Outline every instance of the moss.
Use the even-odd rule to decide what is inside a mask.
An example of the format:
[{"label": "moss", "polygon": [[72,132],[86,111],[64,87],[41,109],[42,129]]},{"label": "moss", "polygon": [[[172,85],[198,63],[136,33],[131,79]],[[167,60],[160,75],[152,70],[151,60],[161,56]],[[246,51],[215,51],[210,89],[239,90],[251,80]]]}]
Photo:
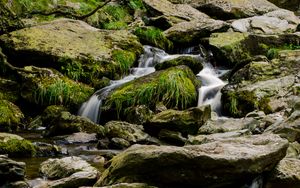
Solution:
[{"label": "moss", "polygon": [[195,78],[194,74],[187,67],[183,66],[184,67],[178,67],[170,68],[164,71],[159,71],[145,77],[140,78],[127,84],[116,90],[111,94],[105,102],[104,108],[114,108],[117,112],[119,114],[128,107],[132,107],[138,105],[145,105],[148,107],[153,109],[157,103],[161,102],[169,108],[173,108],[184,109],[191,106],[195,103],[197,96]]},{"label": "moss", "polygon": [[173,43],[168,39],[166,37],[163,32],[159,29],[154,27],[138,27],[134,32],[135,35],[140,39],[141,43],[150,45],[154,46],[167,50],[169,50],[173,48]]},{"label": "moss", "polygon": [[36,149],[34,145],[29,141],[25,140],[13,139],[9,139],[8,141],[4,142],[5,141],[0,141],[0,154],[8,154],[9,157],[31,157],[35,155],[36,153]]},{"label": "moss", "polygon": [[0,130],[10,131],[15,130],[16,130],[21,123],[21,122],[24,117],[23,113],[21,111],[17,106],[10,102],[6,100],[0,100]]},{"label": "moss", "polygon": [[133,65],[136,59],[136,57],[135,53],[128,51],[118,49],[120,50],[116,50],[112,51],[112,58],[119,66],[119,68],[121,75],[129,74],[128,73],[130,69]]},{"label": "moss", "polygon": [[99,15],[100,19],[99,21],[100,23],[100,27],[106,29],[115,30],[126,29],[129,23],[132,21],[132,17],[129,12],[127,7],[126,6],[118,5],[107,5],[109,6],[105,6],[101,11]]}]

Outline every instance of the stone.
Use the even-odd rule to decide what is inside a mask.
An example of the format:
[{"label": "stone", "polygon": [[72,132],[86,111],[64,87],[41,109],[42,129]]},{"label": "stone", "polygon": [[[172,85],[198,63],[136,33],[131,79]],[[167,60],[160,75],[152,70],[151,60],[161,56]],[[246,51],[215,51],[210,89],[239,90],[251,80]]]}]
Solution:
[{"label": "stone", "polygon": [[183,146],[187,140],[187,138],[183,137],[181,133],[180,132],[172,131],[164,129],[160,130],[160,131],[158,135],[158,138],[162,141],[167,143],[171,145],[179,146]]},{"label": "stone", "polygon": [[162,187],[210,187],[235,186],[243,184],[248,180],[250,180],[264,172],[272,170],[276,165],[285,155],[286,150],[288,146],[288,142],[276,135],[268,134],[270,135],[261,135],[249,136],[218,141],[200,145],[193,145],[181,147],[169,146],[147,146],[135,145],[126,150],[113,158],[109,167],[105,170],[95,186],[111,185],[118,183],[143,182],[152,185]]},{"label": "stone", "polygon": [[267,0],[270,2],[278,6],[279,7],[293,11],[295,11],[299,10],[300,2],[299,0]]},{"label": "stone", "polygon": [[143,124],[149,120],[153,114],[153,110],[152,112],[146,105],[139,105],[128,109],[126,115],[125,120],[130,123],[142,125],[140,124]]},{"label": "stone", "polygon": [[124,74],[129,72],[129,68],[133,65],[137,58],[143,51],[143,47],[138,41],[137,37],[124,30],[120,31],[114,30],[100,30],[93,27],[82,21],[69,19],[59,19],[51,22],[35,26],[12,32],[8,35],[4,35],[0,37],[2,50],[8,55],[9,62],[23,66],[27,64],[43,67],[55,68],[62,72],[66,75],[75,80],[79,80],[89,84],[93,83],[97,86],[97,82],[104,76],[113,79],[119,78]]},{"label": "stone", "polygon": [[291,187],[299,187],[300,179],[300,172],[299,174],[300,166],[300,161],[299,159],[283,158],[285,159],[281,160],[274,170],[271,173],[267,179],[266,186],[266,188],[272,188]]},{"label": "stone", "polygon": [[[144,183],[118,183],[120,184],[116,184],[109,186],[105,186],[101,187],[102,188],[156,188],[158,187],[151,186]],[[83,188],[93,188],[91,187],[80,187]],[[100,188],[100,187],[93,187],[96,188]]]},{"label": "stone", "polygon": [[109,148],[113,149],[117,149],[121,150],[120,149],[122,150],[127,148],[131,145],[130,142],[129,142],[126,140],[122,138],[112,138],[108,146]]},{"label": "stone", "polygon": [[49,159],[40,164],[40,168],[39,170],[42,175],[50,179],[55,180],[60,179],[71,176],[72,174],[80,172],[86,172],[97,174],[98,172],[96,168],[91,166],[90,164],[83,160],[79,157],[71,156],[73,157],[66,157],[59,159]]},{"label": "stone", "polygon": [[293,143],[289,143],[289,146],[287,151],[286,158],[291,158],[300,159],[300,144],[297,142],[291,142]]},{"label": "stone", "polygon": [[183,111],[171,110],[167,110],[157,114],[144,125],[147,132],[159,132],[159,130],[164,129],[170,130],[173,131],[177,131],[183,134],[184,135],[190,134],[195,135],[200,127],[208,120],[210,119],[211,115],[211,111],[210,106],[204,106],[200,107],[194,107]]},{"label": "stone", "polygon": [[66,137],[63,142],[66,142],[68,144],[75,144],[82,143],[84,144],[93,142],[97,142],[97,134],[95,133],[90,133],[80,132],[76,132],[78,133],[73,133],[73,134]]},{"label": "stone", "polygon": [[62,148],[56,145],[42,142],[33,142],[34,147],[35,145],[36,151],[35,157],[50,157],[57,156],[63,154],[62,152]]},{"label": "stone", "polygon": [[20,84],[15,81],[3,78],[0,78],[0,99],[9,101],[15,103],[18,99],[19,101],[20,95]]},{"label": "stone", "polygon": [[19,29],[23,28],[24,26],[23,22],[5,5],[3,1],[1,1],[0,4],[0,13],[1,17],[0,24],[0,35]]},{"label": "stone", "polygon": [[24,115],[18,106],[17,106],[11,102],[6,100],[0,100],[0,130],[3,131],[13,131],[17,130],[21,126],[22,122],[24,119]]},{"label": "stone", "polygon": [[204,125],[199,128],[198,133],[198,134],[209,135],[209,134],[222,133],[230,132],[241,131],[245,129],[250,130],[251,132],[255,130],[260,124],[261,123],[257,120],[253,118],[243,118],[239,119],[235,118],[219,118],[215,120],[208,120]]},{"label": "stone", "polygon": [[24,180],[25,176],[25,163],[23,162],[18,162],[11,159],[4,155],[0,155],[0,175],[1,177],[0,182],[0,186],[1,186],[7,183]]}]

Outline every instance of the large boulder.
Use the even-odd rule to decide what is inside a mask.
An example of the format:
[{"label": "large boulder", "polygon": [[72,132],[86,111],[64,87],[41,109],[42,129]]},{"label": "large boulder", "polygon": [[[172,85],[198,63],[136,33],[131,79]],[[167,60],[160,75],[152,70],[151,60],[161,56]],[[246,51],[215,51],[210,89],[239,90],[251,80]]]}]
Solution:
[{"label": "large boulder", "polygon": [[296,159],[284,158],[285,159],[281,160],[274,170],[271,173],[267,179],[266,186],[266,188],[275,188],[288,187],[292,187],[296,188],[299,187],[300,179],[300,172],[299,174],[300,166],[300,160]]},{"label": "large boulder", "polygon": [[287,10],[281,9],[267,13],[262,16],[257,16],[233,21],[232,26],[235,31],[244,32],[254,33],[273,34],[288,33],[295,32],[300,22],[300,19],[292,12]]},{"label": "large boulder", "polygon": [[279,7],[293,11],[295,11],[299,10],[300,2],[299,0],[267,0],[270,2],[278,6]]},{"label": "large boulder", "polygon": [[13,32],[8,35],[1,36],[0,40],[0,44],[4,52],[8,55],[9,61],[20,66],[28,65],[34,65],[44,67],[50,67],[58,69],[73,79],[96,84],[104,76],[114,79],[118,78],[129,71],[129,69],[134,63],[138,56],[143,50],[142,46],[138,41],[136,37],[127,31],[113,31],[101,30],[94,28],[82,21],[67,19],[60,19],[48,23],[39,25]]},{"label": "large boulder", "polygon": [[[108,116],[119,115],[119,118],[122,118],[129,109],[135,106],[141,105],[145,105],[149,108],[154,111],[156,104],[161,102],[169,108],[185,109],[195,105],[197,98],[197,89],[198,81],[192,71],[188,67],[184,66],[179,66],[175,67],[172,67],[168,69],[160,71],[157,71],[149,75],[139,78],[127,83],[111,92],[109,96],[107,97],[103,106],[103,113],[105,118],[112,118]],[[118,113],[109,113],[113,111]]]},{"label": "large boulder", "polygon": [[[278,7],[271,3],[266,0],[258,0],[254,1],[250,0],[234,0],[236,1],[229,0],[225,0],[221,1],[217,0],[180,0],[181,3],[187,3],[193,7],[207,14],[212,17],[219,18],[217,19],[225,20],[237,18],[241,18],[250,17],[263,14],[278,9]],[[178,2],[178,0],[169,0],[172,2]]]},{"label": "large boulder", "polygon": [[31,157],[35,155],[37,151],[37,148],[29,141],[17,135],[6,133],[0,133],[0,154],[5,154],[9,156],[10,157]]},{"label": "large boulder", "polygon": [[0,14],[1,18],[0,23],[0,35],[19,29],[20,29],[24,27],[24,25],[20,19],[5,5],[3,1],[1,1],[0,4]]},{"label": "large boulder", "polygon": [[1,177],[0,182],[0,186],[7,187],[3,185],[11,182],[20,181],[24,180],[25,176],[25,163],[23,162],[18,162],[10,159],[6,156],[4,155],[0,155],[0,175]]},{"label": "large boulder", "polygon": [[0,100],[0,130],[3,131],[10,131],[17,130],[22,123],[23,119],[24,119],[24,115],[18,106],[17,106],[11,102],[6,100]]},{"label": "large boulder", "polygon": [[26,70],[31,71],[36,74],[28,73],[22,73],[22,80],[21,97],[26,101],[30,103],[35,104],[41,107],[52,105],[63,105],[74,111],[78,109],[82,103],[86,101],[94,93],[94,89],[84,84],[74,81],[63,75],[59,72],[53,69],[39,68],[31,66],[25,68]]},{"label": "large boulder", "polygon": [[149,132],[156,133],[160,131],[161,129],[165,129],[174,131],[178,131],[182,133],[184,135],[191,134],[195,135],[200,127],[208,120],[210,119],[211,115],[211,111],[210,106],[204,106],[200,107],[194,107],[183,111],[173,110],[167,110],[159,113],[153,116],[145,125],[145,129]]},{"label": "large boulder", "polygon": [[96,185],[110,185],[122,182],[143,182],[161,187],[222,187],[226,186],[237,187],[247,181],[264,172],[272,170],[281,159],[285,156],[288,142],[278,136],[270,134],[271,135],[264,135],[250,136],[224,140],[200,145],[194,145],[181,147],[167,146],[145,146],[135,145],[113,158],[110,166],[102,175]]}]

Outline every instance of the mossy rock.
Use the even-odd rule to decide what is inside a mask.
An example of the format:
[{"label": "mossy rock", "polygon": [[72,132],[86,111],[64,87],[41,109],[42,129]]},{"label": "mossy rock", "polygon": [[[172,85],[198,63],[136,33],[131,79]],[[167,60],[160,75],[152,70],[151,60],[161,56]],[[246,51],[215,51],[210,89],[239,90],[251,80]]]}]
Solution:
[{"label": "mossy rock", "polygon": [[5,100],[11,101],[12,102],[16,102],[20,97],[20,84],[15,81],[2,78],[0,78],[0,99]]},{"label": "mossy rock", "polygon": [[5,5],[3,1],[0,1],[0,14],[1,18],[0,23],[0,35],[6,33],[19,29],[23,28],[24,26],[24,25],[20,19]]},{"label": "mossy rock", "polygon": [[1,44],[3,51],[7,54],[9,62],[15,65],[23,66],[28,65],[33,65],[43,67],[55,68],[74,80],[78,80],[87,83],[92,83],[96,85],[102,77],[106,77],[110,79],[117,79],[129,72],[130,67],[134,65],[138,57],[143,51],[143,47],[138,41],[137,37],[124,30],[120,31],[97,30],[86,23],[81,21],[68,19],[60,19],[51,22],[16,31],[0,37]]},{"label": "mossy rock", "polygon": [[17,130],[20,125],[21,125],[22,121],[24,118],[24,116],[21,110],[14,104],[6,100],[0,100],[0,130],[5,131],[10,131]]},{"label": "mossy rock", "polygon": [[19,136],[11,134],[5,133],[0,133],[0,154],[6,154],[10,157],[31,157],[35,155],[36,151],[36,149],[34,145],[29,141]]},{"label": "mossy rock", "polygon": [[193,72],[194,74],[198,74],[203,68],[203,61],[190,56],[180,56],[180,57],[173,59],[164,61],[164,62],[157,64],[156,63],[155,69],[157,70],[161,70],[166,69],[170,67],[174,67],[180,65],[185,65],[189,67]]},{"label": "mossy rock", "polygon": [[168,39],[166,37],[162,31],[161,30],[154,27],[140,27],[136,29],[135,28],[134,34],[138,37],[141,42],[141,43],[154,46],[165,50],[171,50],[173,47],[173,43]]},{"label": "mossy rock", "polygon": [[197,100],[197,87],[199,83],[192,71],[188,67],[184,66],[177,66],[164,70],[155,72],[149,75],[139,78],[124,85],[114,90],[107,98],[104,103],[103,108],[106,112],[111,111],[115,111],[119,115],[124,116],[128,108],[139,105],[145,105],[149,108],[153,110],[157,103],[161,102],[169,108],[184,109],[189,107],[194,106]]},{"label": "mossy rock", "polygon": [[25,70],[40,71],[40,73],[32,74],[22,73],[22,77],[23,81],[22,86],[21,95],[23,99],[31,103],[33,103],[43,107],[51,105],[60,104],[65,106],[72,110],[78,109],[82,103],[86,101],[93,93],[94,89],[84,84],[74,81],[63,75],[57,71],[52,69],[47,69],[32,67],[26,67]]}]

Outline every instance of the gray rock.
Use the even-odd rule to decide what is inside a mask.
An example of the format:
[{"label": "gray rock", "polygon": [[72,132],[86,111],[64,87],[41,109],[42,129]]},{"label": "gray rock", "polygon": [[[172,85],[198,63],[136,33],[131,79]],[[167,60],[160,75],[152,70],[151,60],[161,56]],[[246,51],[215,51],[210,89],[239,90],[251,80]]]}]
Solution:
[{"label": "gray rock", "polygon": [[118,183],[120,184],[115,184],[110,186],[96,187],[79,187],[82,188],[156,188],[158,187],[151,186],[144,183]]},{"label": "gray rock", "polygon": [[133,146],[121,153],[113,159],[110,166],[103,174],[94,186],[109,185],[122,182],[143,182],[161,187],[219,187],[242,183],[264,172],[272,169],[284,157],[288,146],[288,142],[276,135],[263,135],[249,136],[213,142],[200,145],[193,145],[181,147],[169,146],[145,146],[137,145]]},{"label": "gray rock", "polygon": [[67,177],[77,172],[91,172],[95,174],[99,173],[98,172],[96,168],[91,166],[90,164],[78,157],[72,156],[74,157],[67,157],[59,159],[49,159],[43,162],[41,165],[39,170],[42,175],[50,179],[59,179]]},{"label": "gray rock", "polygon": [[96,133],[90,133],[92,134],[81,132],[77,132],[79,133],[74,133],[71,135],[67,136],[64,140],[67,144],[82,143],[98,142],[97,141],[97,137]]},{"label": "gray rock", "polygon": [[181,146],[183,146],[187,140],[187,138],[183,137],[181,133],[180,132],[172,131],[164,129],[163,129],[159,132],[158,137],[160,140],[172,145]]},{"label": "gray rock", "polygon": [[6,156],[4,155],[0,155],[0,186],[1,186],[6,183],[10,183],[12,182],[24,180],[25,174],[25,163],[23,162],[18,162],[10,159]]},{"label": "gray rock", "polygon": [[299,159],[283,158],[285,159],[281,160],[274,170],[271,173],[268,179],[267,178],[266,188],[276,188],[289,187],[298,188],[300,183],[300,161]]}]

